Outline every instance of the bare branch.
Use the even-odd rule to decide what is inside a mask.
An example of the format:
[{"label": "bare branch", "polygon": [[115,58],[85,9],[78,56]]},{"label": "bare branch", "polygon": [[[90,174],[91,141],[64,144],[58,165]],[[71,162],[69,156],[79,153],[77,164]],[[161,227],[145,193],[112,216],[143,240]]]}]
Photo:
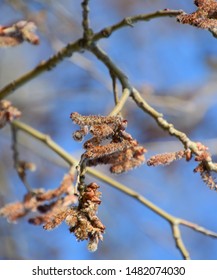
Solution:
[{"label": "bare branch", "polygon": [[160,10],[153,13],[147,14],[142,14],[130,17],[127,17],[125,18],[119,22],[111,26],[104,28],[99,32],[94,34],[93,37],[93,41],[97,41],[103,38],[107,38],[108,37],[113,33],[121,28],[128,26],[132,27],[134,23],[141,21],[149,21],[149,20],[161,17],[175,17],[183,13],[183,11],[181,10],[177,10],[163,9],[165,10]]},{"label": "bare branch", "polygon": [[[90,37],[87,42],[81,38],[74,42],[70,43],[62,49],[49,59],[45,61],[43,61],[37,66],[32,70],[26,73],[22,76],[18,78],[11,83],[10,83],[0,90],[0,100],[2,99],[17,89],[46,71],[50,71],[65,58],[72,56],[73,53],[81,50],[87,48],[93,43],[104,37],[102,32],[100,32],[95,34],[91,35],[91,42],[90,41]],[[182,13],[182,11],[170,10],[162,10],[154,13],[135,16],[130,20],[134,22],[142,20],[148,20],[160,17],[176,16]],[[124,20],[118,23],[112,28],[112,32],[124,26],[129,25],[129,20]],[[92,52],[96,52],[95,54],[101,61],[103,57],[103,52],[98,49],[95,49],[92,44]],[[122,85],[126,85],[124,87],[130,88],[127,82],[127,77],[122,81]],[[116,68],[117,72],[113,73],[118,76],[118,69]],[[85,23],[85,31],[88,26],[87,23]],[[85,11],[85,20],[87,16],[87,14]],[[93,33],[92,32],[89,28],[89,33]],[[105,28],[102,30],[106,30],[107,28]],[[122,75],[122,77],[126,75]]]}]

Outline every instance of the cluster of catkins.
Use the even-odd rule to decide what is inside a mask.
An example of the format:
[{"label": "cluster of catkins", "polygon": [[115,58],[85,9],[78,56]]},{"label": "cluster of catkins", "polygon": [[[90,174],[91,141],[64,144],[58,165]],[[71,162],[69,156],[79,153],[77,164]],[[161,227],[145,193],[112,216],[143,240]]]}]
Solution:
[{"label": "cluster of catkins", "polygon": [[55,189],[46,191],[43,189],[35,189],[25,195],[23,201],[16,202],[14,203],[10,203],[1,208],[0,209],[0,216],[6,217],[9,222],[15,222],[19,219],[32,213],[36,214],[29,219],[30,224],[39,225],[50,223],[54,225],[53,227],[57,226],[60,223],[58,217],[63,213],[67,212],[68,209],[77,201],[77,197],[74,195],[72,185],[74,177],[71,173],[67,173],[64,177],[59,187]]},{"label": "cluster of catkins", "polygon": [[122,119],[120,116],[83,116],[76,112],[75,112],[70,115],[73,122],[81,127],[80,129],[74,132],[73,137],[75,141],[82,141],[85,136],[89,133],[93,136],[83,144],[85,151],[82,155],[79,165],[80,169],[78,176],[79,180],[78,180],[79,202],[78,207],[71,210],[71,214],[66,218],[66,222],[70,225],[70,230],[74,233],[78,240],[89,239],[88,246],[89,250],[94,251],[97,249],[98,243],[102,238],[105,228],[104,226],[96,215],[98,207],[101,202],[99,198],[101,193],[97,190],[98,186],[95,182],[88,185],[85,184],[84,180],[81,180],[84,176],[86,166],[95,166],[99,164],[111,164],[110,171],[118,174],[127,171],[140,165],[145,161],[144,153],[146,152],[145,148],[138,145],[138,142],[128,133],[125,130],[127,126],[127,121]]},{"label": "cluster of catkins", "polygon": [[102,235],[105,231],[105,227],[97,216],[98,207],[101,202],[100,198],[101,194],[98,190],[99,186],[95,183],[89,184],[79,195],[79,199],[74,193],[73,185],[74,177],[71,171],[65,175],[59,187],[55,189],[46,191],[43,189],[35,189],[25,195],[23,201],[6,204],[4,207],[0,208],[0,216],[5,217],[10,222],[14,222],[23,217],[32,214],[28,221],[34,225],[43,225],[44,230],[50,230],[54,229],[64,221],[69,227],[70,232],[74,234],[78,241],[88,240],[88,249],[91,251],[95,251],[98,246],[98,242],[104,239]]},{"label": "cluster of catkins", "polygon": [[100,198],[101,194],[98,190],[99,186],[95,183],[91,183],[79,194],[79,203],[77,207],[73,207],[69,212],[65,220],[70,227],[70,232],[73,232],[76,237],[78,241],[88,240],[88,250],[93,252],[97,250],[98,246],[98,242],[103,240],[103,234],[105,230],[105,227],[97,216],[98,207],[101,202]]},{"label": "cluster of catkins", "polygon": [[[201,177],[204,182],[209,188],[213,190],[217,190],[217,183],[215,182],[215,178],[213,178],[212,173],[207,166],[207,162],[211,161],[211,156],[209,152],[208,151],[208,147],[204,146],[202,143],[198,142],[197,141],[196,146],[198,150],[198,154],[194,157],[194,160],[199,163],[193,171],[196,173],[199,173]],[[147,161],[147,165],[150,166],[168,165],[177,160],[183,159],[183,158],[187,160],[185,161],[189,161],[193,158],[192,152],[190,149],[187,149],[176,152],[166,153],[162,154],[158,154],[153,156]]]},{"label": "cluster of catkins", "polygon": [[[35,214],[29,218],[29,222],[34,225],[43,225],[44,230],[52,230],[65,221],[69,227],[70,232],[74,234],[78,241],[88,240],[88,250],[93,251],[97,249],[99,241],[103,239],[103,235],[105,231],[105,227],[97,216],[98,208],[101,202],[101,192],[98,191],[99,187],[95,182],[87,184],[83,181],[79,181],[78,188],[78,196],[74,194],[73,183],[74,177],[71,171],[65,175],[59,187],[55,189],[46,191],[42,189],[33,190],[28,192],[24,197],[23,201],[8,204],[0,209],[0,215],[6,218],[11,222],[15,222],[20,218],[35,212]],[[144,147],[138,145],[138,143],[130,134],[125,131],[128,122],[119,116],[82,116],[77,113],[72,113],[71,117],[74,122],[80,126],[80,129],[75,132],[73,136],[75,140],[80,141],[89,133],[93,136],[84,143],[85,151],[81,157],[80,165],[85,161],[85,166],[95,166],[99,164],[111,164],[110,170],[114,173],[121,173],[129,170],[142,164],[145,160],[144,154],[146,151]],[[12,120],[20,115],[20,112],[9,103],[5,101],[0,104],[1,126],[5,126],[6,122]],[[19,164],[20,172],[29,167],[28,163],[22,162]]]},{"label": "cluster of catkins", "polygon": [[76,112],[71,114],[71,118],[74,123],[80,126],[80,130],[74,131],[73,138],[77,141],[81,141],[89,132],[93,137],[86,141],[83,146],[86,151],[82,154],[82,160],[86,161],[86,166],[95,166],[99,164],[111,164],[110,171],[117,174],[127,171],[140,165],[145,161],[144,153],[146,152],[146,149],[138,144],[138,142],[128,133],[125,130],[127,126],[127,121],[122,119],[120,116],[83,116]]},{"label": "cluster of catkins", "polygon": [[[87,185],[85,189],[79,194],[79,200],[77,206],[68,207],[61,210],[56,213],[53,217],[46,221],[44,225],[44,229],[51,230],[57,227],[61,222],[65,221],[69,227],[70,232],[74,234],[78,241],[88,240],[88,248],[90,251],[94,251],[97,249],[99,240],[104,240],[102,235],[105,231],[105,227],[97,216],[98,207],[101,202],[100,198],[101,194],[98,190],[99,186],[95,183],[90,183],[92,184]],[[37,217],[33,221],[35,224],[37,221]],[[71,204],[73,201],[71,199]]]},{"label": "cluster of catkins", "polygon": [[177,17],[177,19],[180,23],[185,24],[189,24],[198,27],[198,28],[207,29],[212,33],[214,37],[217,37],[217,27],[216,29],[217,23],[217,4],[216,0],[195,0],[194,3],[198,8],[197,11],[194,12],[190,14],[183,13]]}]

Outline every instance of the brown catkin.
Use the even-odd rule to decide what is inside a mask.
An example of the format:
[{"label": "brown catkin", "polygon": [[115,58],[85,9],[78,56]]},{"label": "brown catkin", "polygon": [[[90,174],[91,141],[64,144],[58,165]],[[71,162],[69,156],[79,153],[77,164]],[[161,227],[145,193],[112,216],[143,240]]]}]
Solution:
[{"label": "brown catkin", "polygon": [[129,147],[130,147],[131,144],[127,141],[122,141],[124,142],[116,143],[110,143],[106,145],[103,146],[99,146],[93,147],[89,149],[84,153],[84,157],[90,159],[100,158],[101,157],[106,155],[110,155],[114,153],[123,151]]},{"label": "brown catkin", "polygon": [[160,154],[156,154],[158,155],[153,156],[147,161],[147,165],[150,166],[167,165],[173,162],[174,161],[182,158],[185,157],[185,151],[177,151],[179,152],[175,152]]},{"label": "brown catkin", "polygon": [[75,123],[79,125],[80,126],[85,126],[85,125],[89,126],[105,124],[118,123],[116,124],[120,123],[121,125],[121,118],[116,116],[94,116],[96,115],[88,116],[83,116],[76,112],[72,113],[71,113],[70,117],[73,121]]}]

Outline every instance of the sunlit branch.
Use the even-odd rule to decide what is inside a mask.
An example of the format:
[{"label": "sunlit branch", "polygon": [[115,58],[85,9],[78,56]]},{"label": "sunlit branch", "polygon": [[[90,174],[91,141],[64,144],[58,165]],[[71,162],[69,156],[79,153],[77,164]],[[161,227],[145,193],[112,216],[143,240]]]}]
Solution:
[{"label": "sunlit branch", "polygon": [[185,260],[189,260],[190,258],[189,252],[188,251],[185,246],[181,237],[181,232],[179,227],[179,223],[171,223],[171,226],[173,235],[176,245],[177,248],[180,252]]},{"label": "sunlit branch", "polygon": [[188,221],[184,220],[181,219],[180,221],[180,225],[183,225],[192,229],[208,236],[212,237],[217,238],[217,233],[214,232],[206,229],[205,228],[200,226],[200,225],[195,224]]}]

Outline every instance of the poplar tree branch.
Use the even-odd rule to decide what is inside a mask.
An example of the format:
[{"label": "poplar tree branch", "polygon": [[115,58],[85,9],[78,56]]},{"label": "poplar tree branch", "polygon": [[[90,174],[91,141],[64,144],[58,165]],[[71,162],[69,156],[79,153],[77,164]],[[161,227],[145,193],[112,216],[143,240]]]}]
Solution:
[{"label": "poplar tree branch", "polygon": [[[87,5],[89,1],[83,1],[84,5],[83,16],[83,20],[82,25],[84,29],[84,34],[89,34],[88,41],[86,36],[77,40],[77,41],[70,43],[63,48],[58,52],[50,58],[38,64],[35,68],[16,79],[12,82],[8,84],[0,90],[0,100],[4,98],[28,82],[42,74],[47,71],[51,70],[59,64],[63,59],[67,57],[71,57],[74,52],[78,52],[86,48],[89,48],[89,45],[105,37],[102,31],[98,33],[92,34],[92,30],[89,27],[88,15],[89,11]],[[148,14],[139,15],[132,17],[127,18],[134,23],[140,21],[149,20],[161,17],[175,16],[180,15],[183,11],[175,10],[161,10],[156,12]],[[111,27],[104,28],[103,30],[109,29],[113,32],[121,28],[129,25],[129,20],[125,19]],[[91,51],[94,51],[93,47]]]}]

